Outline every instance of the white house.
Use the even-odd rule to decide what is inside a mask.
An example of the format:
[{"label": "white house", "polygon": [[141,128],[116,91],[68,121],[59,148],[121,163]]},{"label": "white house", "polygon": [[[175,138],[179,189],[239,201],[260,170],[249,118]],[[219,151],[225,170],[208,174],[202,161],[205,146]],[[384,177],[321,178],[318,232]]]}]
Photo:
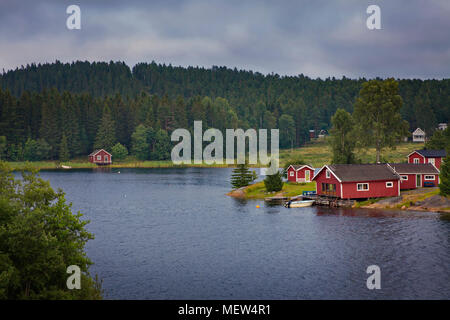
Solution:
[{"label": "white house", "polygon": [[415,142],[425,142],[426,135],[424,131],[422,129],[418,128],[412,133],[412,141]]},{"label": "white house", "polygon": [[447,123],[439,123],[438,126],[438,130],[443,130],[447,129]]}]

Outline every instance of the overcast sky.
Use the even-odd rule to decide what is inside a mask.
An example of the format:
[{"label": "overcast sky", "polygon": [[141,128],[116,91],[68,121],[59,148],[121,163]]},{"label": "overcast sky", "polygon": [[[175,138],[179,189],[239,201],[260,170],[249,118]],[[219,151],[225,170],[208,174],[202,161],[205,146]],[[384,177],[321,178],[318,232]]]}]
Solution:
[{"label": "overcast sky", "polygon": [[[297,75],[301,73],[311,77],[357,77],[434,78],[450,78],[450,0],[298,0],[294,1],[234,0],[88,0],[69,1],[61,0],[46,1],[36,0],[0,0],[0,69],[8,70],[30,63],[83,60],[94,61],[124,61],[132,67],[135,63],[154,61],[173,65],[210,67],[216,65],[283,75]],[[66,7],[75,3],[81,7],[81,30],[68,30],[66,26]],[[368,30],[366,26],[366,9],[372,3],[381,7],[381,30]]]}]

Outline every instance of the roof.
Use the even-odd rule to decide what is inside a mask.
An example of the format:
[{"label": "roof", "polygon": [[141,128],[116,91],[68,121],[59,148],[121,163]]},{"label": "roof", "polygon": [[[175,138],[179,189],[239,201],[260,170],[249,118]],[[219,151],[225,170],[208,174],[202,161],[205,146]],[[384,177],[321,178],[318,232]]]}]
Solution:
[{"label": "roof", "polygon": [[111,155],[110,153],[103,149],[96,149],[98,150],[94,150],[90,155],[89,153],[89,156],[93,156],[100,152],[101,151],[103,151],[108,154]]},{"label": "roof", "polygon": [[412,153],[416,152],[425,157],[446,157],[446,151],[444,150],[437,150],[423,149],[421,150],[416,150]]},{"label": "roof", "polygon": [[399,174],[439,174],[439,170],[433,165],[430,163],[425,164],[403,163],[390,163],[389,165]]},{"label": "roof", "polygon": [[314,176],[313,181],[319,173],[324,168],[328,168],[336,177],[341,182],[373,181],[384,180],[399,180],[399,177],[394,171],[391,167],[386,164],[335,164],[331,165],[325,166]]},{"label": "roof", "polygon": [[313,170],[315,169],[308,165],[291,165],[288,167],[293,167],[295,171],[296,170],[297,171],[303,168],[303,167],[307,167],[312,170]]},{"label": "roof", "polygon": [[414,134],[425,134],[425,133],[421,128],[417,128],[413,133]]}]

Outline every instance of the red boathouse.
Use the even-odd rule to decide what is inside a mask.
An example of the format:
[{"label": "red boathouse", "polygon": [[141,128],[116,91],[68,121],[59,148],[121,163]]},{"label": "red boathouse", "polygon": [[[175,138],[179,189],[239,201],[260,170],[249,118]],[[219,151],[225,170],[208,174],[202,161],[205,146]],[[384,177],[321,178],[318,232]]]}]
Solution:
[{"label": "red boathouse", "polygon": [[402,190],[407,189],[414,189],[420,187],[434,186],[438,186],[439,182],[439,170],[435,166],[430,163],[423,164],[405,163],[399,163],[397,164],[393,163],[388,165],[390,165],[400,177],[400,187]]},{"label": "red boathouse", "polygon": [[98,165],[108,165],[112,163],[112,155],[103,149],[98,149],[100,150],[96,150],[89,155],[89,162],[94,163]]},{"label": "red boathouse", "polygon": [[335,164],[333,165],[326,165],[319,170],[312,180],[316,182],[316,191],[318,195],[322,195],[346,199],[371,198],[400,196],[400,178],[396,172],[391,167],[386,164]]},{"label": "red boathouse", "polygon": [[295,182],[310,182],[314,175],[314,168],[308,165],[290,165],[287,170],[287,175],[288,181]]},{"label": "red boathouse", "polygon": [[446,151],[444,150],[429,150],[423,149],[425,150],[416,150],[409,154],[408,157],[408,163],[421,164],[430,163],[434,165],[437,169],[440,169],[441,164],[444,157],[445,159],[446,155]]}]

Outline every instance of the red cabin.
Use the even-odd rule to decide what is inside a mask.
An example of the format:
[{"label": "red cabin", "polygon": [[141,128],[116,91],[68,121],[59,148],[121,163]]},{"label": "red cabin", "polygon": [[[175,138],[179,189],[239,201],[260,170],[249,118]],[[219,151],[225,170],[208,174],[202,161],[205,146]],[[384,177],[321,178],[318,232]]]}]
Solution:
[{"label": "red cabin", "polygon": [[393,164],[389,164],[397,173],[400,177],[400,187],[402,190],[407,189],[414,189],[419,187],[430,186],[438,186],[439,182],[439,170],[435,166],[430,163],[423,164],[405,163]]},{"label": "red cabin", "polygon": [[310,166],[306,165],[290,165],[287,170],[287,175],[288,181],[295,182],[310,182],[314,175],[314,170],[315,169]]},{"label": "red cabin", "polygon": [[89,155],[89,162],[94,163],[98,165],[108,165],[112,163],[112,155],[103,149],[98,149],[100,150],[96,150]]},{"label": "red cabin", "polygon": [[317,194],[345,199],[370,198],[387,197],[400,196],[400,177],[391,167],[386,164],[333,164],[335,165],[323,166],[311,180],[316,181],[316,190]]},{"label": "red cabin", "polygon": [[420,164],[429,163],[433,164],[437,169],[440,169],[441,164],[444,157],[445,159],[446,155],[446,151],[444,150],[427,150],[423,149],[425,150],[416,150],[409,154],[408,157],[408,163]]}]

